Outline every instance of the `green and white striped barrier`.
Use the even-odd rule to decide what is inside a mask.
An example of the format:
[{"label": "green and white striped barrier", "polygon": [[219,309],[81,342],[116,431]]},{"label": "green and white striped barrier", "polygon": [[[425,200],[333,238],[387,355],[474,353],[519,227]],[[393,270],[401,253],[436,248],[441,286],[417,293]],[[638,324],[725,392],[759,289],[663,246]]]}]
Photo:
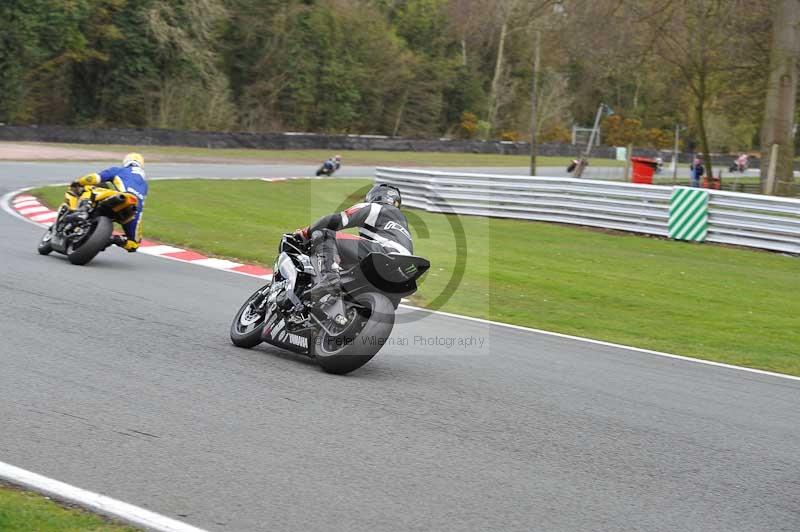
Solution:
[{"label": "green and white striped barrier", "polygon": [[706,190],[686,187],[675,187],[671,196],[669,222],[669,238],[679,240],[703,242],[706,238],[708,231],[708,216],[709,194]]}]

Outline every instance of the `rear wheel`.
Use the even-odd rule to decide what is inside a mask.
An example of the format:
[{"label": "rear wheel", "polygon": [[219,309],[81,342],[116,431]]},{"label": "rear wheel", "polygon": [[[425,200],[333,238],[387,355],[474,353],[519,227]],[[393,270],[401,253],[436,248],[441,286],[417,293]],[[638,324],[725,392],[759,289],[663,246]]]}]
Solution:
[{"label": "rear wheel", "polygon": [[390,335],[394,324],[394,306],[386,296],[378,293],[363,293],[354,298],[358,306],[352,306],[348,312],[348,323],[339,330],[332,330],[333,335],[321,330],[312,343],[311,353],[326,372],[337,374],[345,374],[361,367],[377,354]]},{"label": "rear wheel", "polygon": [[111,219],[104,216],[100,216],[96,220],[89,235],[76,244],[69,243],[66,252],[68,258],[71,263],[77,265],[84,265],[91,261],[99,252],[106,248],[111,237],[113,229],[113,223]]},{"label": "rear wheel", "polygon": [[263,287],[250,296],[237,313],[231,325],[230,332],[230,337],[233,344],[239,347],[248,348],[254,347],[262,342],[262,333],[266,320],[266,306],[263,302],[267,292],[269,285]]},{"label": "rear wheel", "polygon": [[50,226],[42,237],[39,244],[37,248],[38,253],[42,255],[46,255],[50,254],[53,250],[51,245],[52,233],[54,226]]}]

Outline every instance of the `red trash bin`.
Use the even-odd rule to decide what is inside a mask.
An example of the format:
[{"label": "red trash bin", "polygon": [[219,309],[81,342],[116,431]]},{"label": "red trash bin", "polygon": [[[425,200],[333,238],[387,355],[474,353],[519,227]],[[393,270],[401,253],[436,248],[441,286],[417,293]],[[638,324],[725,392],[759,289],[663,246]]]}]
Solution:
[{"label": "red trash bin", "polygon": [[632,167],[632,183],[649,184],[653,184],[653,178],[657,165],[657,160],[643,157],[631,157]]}]

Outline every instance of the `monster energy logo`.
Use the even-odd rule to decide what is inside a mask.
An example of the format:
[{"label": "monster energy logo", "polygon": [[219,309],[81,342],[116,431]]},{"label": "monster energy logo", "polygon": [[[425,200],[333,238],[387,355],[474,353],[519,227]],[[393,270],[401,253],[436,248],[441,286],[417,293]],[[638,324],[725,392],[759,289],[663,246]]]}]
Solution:
[{"label": "monster energy logo", "polygon": [[405,274],[410,276],[411,275],[415,274],[418,270],[415,264],[410,264],[406,266],[401,270],[405,273]]}]

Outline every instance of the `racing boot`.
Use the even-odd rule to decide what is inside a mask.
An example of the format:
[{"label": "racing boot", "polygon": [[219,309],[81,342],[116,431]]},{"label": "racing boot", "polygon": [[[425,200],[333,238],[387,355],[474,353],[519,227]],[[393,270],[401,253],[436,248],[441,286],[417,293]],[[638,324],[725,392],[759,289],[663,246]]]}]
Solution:
[{"label": "racing boot", "polygon": [[319,268],[320,277],[317,283],[307,292],[312,299],[320,299],[327,294],[337,294],[341,291],[339,268],[335,262],[336,252],[336,241],[332,238],[326,238],[321,232],[315,232],[312,236],[312,242],[314,242],[317,250],[316,254],[319,262]]},{"label": "racing boot", "polygon": [[128,239],[128,238],[122,235],[112,235],[108,244],[109,245],[115,245],[129,252],[134,252],[138,249],[139,245],[135,240]]},{"label": "racing boot", "polygon": [[121,235],[112,235],[111,237],[108,245],[115,245],[119,247],[124,248],[127,238]]}]

